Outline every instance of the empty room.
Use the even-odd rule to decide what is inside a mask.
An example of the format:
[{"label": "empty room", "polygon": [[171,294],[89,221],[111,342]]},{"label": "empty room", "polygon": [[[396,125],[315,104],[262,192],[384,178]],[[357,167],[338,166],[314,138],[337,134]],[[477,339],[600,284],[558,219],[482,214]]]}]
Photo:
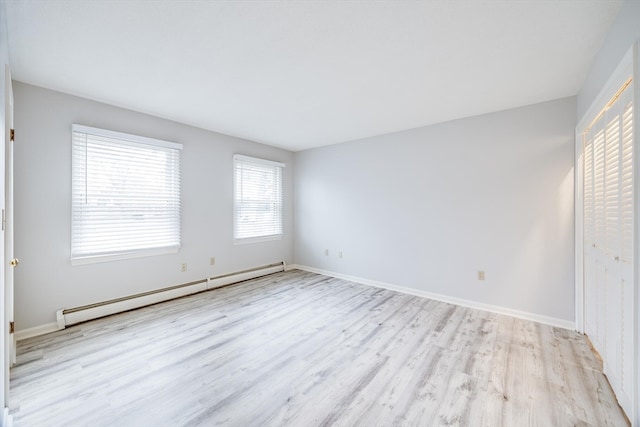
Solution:
[{"label": "empty room", "polygon": [[640,426],[640,164],[638,131],[640,92],[640,0],[440,0],[410,1],[0,0],[1,111],[0,188],[1,225],[0,260],[1,426]]}]

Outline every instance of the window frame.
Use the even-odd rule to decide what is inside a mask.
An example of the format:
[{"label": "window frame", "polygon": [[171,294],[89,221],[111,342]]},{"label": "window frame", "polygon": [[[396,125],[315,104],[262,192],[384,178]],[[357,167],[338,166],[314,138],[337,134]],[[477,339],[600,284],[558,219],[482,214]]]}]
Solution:
[{"label": "window frame", "polygon": [[[233,159],[233,241],[234,245],[239,245],[256,243],[270,241],[281,240],[284,233],[284,170],[287,164],[279,162],[238,154],[234,154]],[[237,168],[240,163],[245,164],[254,164],[263,167],[270,167],[278,171],[279,209],[279,224],[280,232],[273,234],[261,236],[237,237],[238,229],[238,197],[237,193],[238,185],[238,177]],[[278,201],[273,202],[278,204]]]},{"label": "window frame", "polygon": [[[71,202],[70,261],[72,265],[80,265],[158,255],[177,253],[181,247],[182,214],[181,209],[182,200],[181,181],[182,177],[181,152],[184,146],[179,143],[92,127],[73,123],[71,133]],[[142,145],[156,147],[165,151],[169,149],[177,151],[177,177],[172,174],[173,180],[177,182],[177,218],[173,218],[177,223],[177,242],[171,245],[159,246],[149,246],[144,248],[134,249],[127,248],[94,254],[78,252],[74,248],[74,239],[79,222],[74,217],[78,209],[76,197],[75,186],[83,184],[75,181],[80,179],[76,177],[77,169],[76,160],[74,159],[77,141],[75,141],[76,133],[85,134],[92,137],[120,140],[120,147]],[[86,171],[84,177],[85,183],[87,178]],[[114,142],[113,148],[118,147]]]}]

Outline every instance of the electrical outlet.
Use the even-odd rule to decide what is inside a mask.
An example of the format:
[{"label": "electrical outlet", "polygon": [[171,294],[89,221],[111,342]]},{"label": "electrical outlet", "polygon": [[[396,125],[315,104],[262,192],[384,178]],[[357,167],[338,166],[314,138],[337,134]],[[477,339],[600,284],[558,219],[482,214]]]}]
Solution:
[{"label": "electrical outlet", "polygon": [[329,249],[325,249],[324,251],[324,255],[327,256],[329,256]]},{"label": "electrical outlet", "polygon": [[215,257],[210,257],[210,264],[211,266],[215,265]]},{"label": "electrical outlet", "polygon": [[483,270],[479,270],[478,273],[478,280],[485,280],[485,271]]},{"label": "electrical outlet", "polygon": [[182,263],[181,266],[181,272],[186,272],[187,270],[187,263]]}]

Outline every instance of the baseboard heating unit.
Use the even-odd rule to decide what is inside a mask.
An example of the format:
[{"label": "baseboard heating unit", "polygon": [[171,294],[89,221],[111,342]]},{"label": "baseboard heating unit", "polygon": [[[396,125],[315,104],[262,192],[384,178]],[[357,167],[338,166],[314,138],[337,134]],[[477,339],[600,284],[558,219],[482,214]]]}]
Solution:
[{"label": "baseboard heating unit", "polygon": [[102,302],[74,308],[57,310],[57,323],[60,330],[72,325],[118,313],[201,292],[279,272],[285,271],[285,261],[279,263],[258,267],[241,271],[191,282],[156,290],[124,297]]}]

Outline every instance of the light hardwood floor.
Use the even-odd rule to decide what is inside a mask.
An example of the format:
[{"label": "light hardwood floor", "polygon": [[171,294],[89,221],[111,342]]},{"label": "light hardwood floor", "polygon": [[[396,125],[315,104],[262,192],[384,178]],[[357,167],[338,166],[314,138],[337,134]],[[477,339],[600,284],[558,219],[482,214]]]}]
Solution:
[{"label": "light hardwood floor", "polygon": [[627,426],[626,420],[585,338],[574,332],[309,273],[293,270],[87,323],[18,343],[18,364],[11,370],[11,403],[15,426],[201,426],[352,426]]}]

